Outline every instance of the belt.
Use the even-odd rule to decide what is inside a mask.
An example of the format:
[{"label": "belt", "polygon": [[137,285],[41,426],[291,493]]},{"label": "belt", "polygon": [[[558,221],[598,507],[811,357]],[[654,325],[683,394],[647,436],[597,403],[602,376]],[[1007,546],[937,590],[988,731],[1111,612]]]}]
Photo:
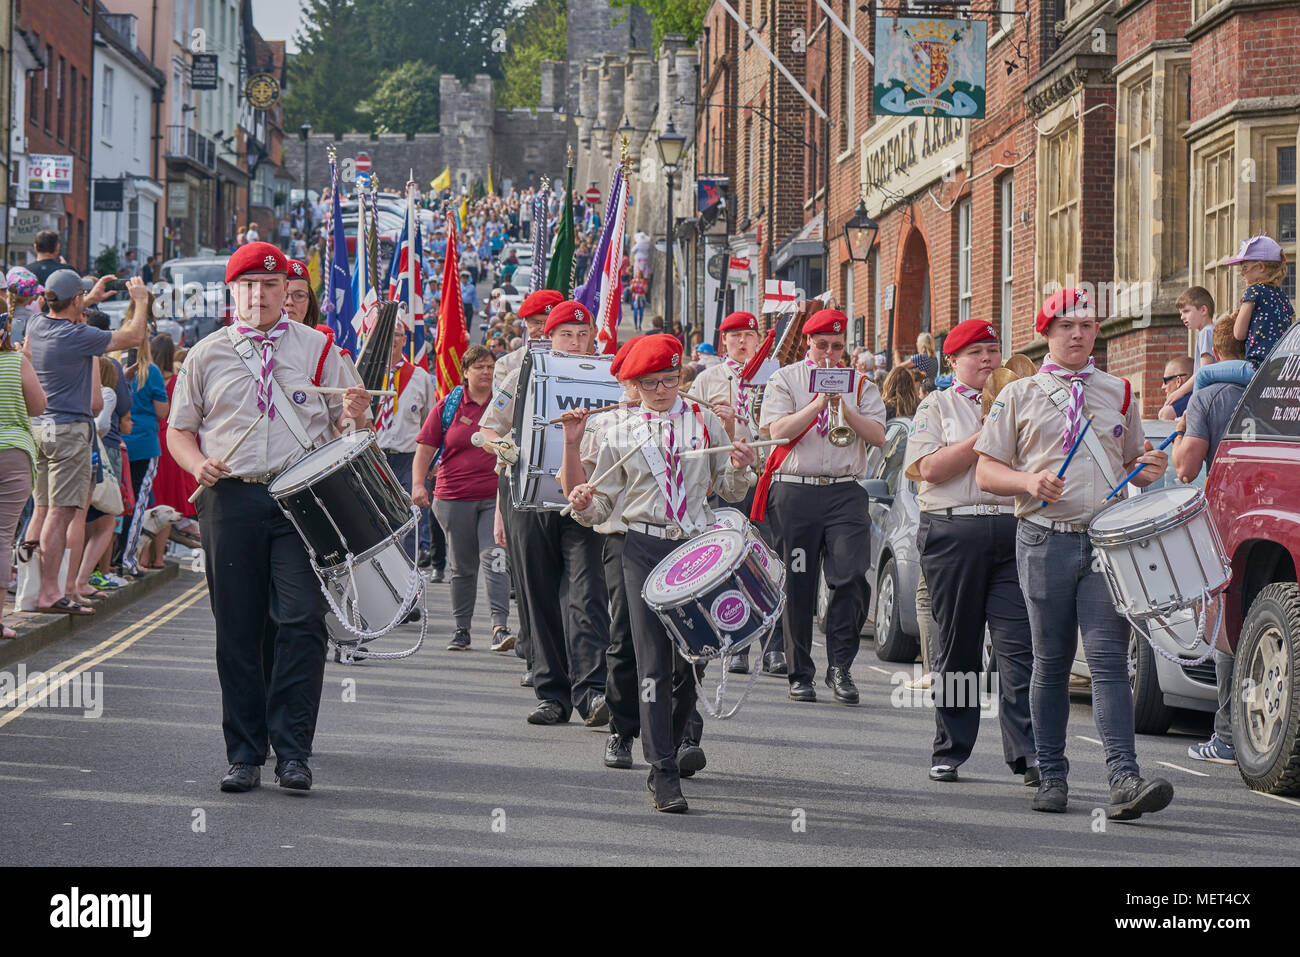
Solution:
[{"label": "belt", "polygon": [[243,482],[253,484],[266,484],[270,483],[277,473],[273,472],[258,473],[230,476]]},{"label": "belt", "polygon": [[1077,534],[1088,533],[1089,522],[1072,522],[1052,521],[1037,515],[1022,516],[1021,520],[1056,532]]},{"label": "belt", "polygon": [[637,522],[626,522],[627,530],[648,535],[656,538],[675,541],[690,537],[690,533],[679,525],[674,524],[662,525]]},{"label": "belt", "polygon": [[1015,507],[1008,505],[995,505],[982,504],[935,510],[939,513],[949,517],[958,516],[989,516],[1014,514]]},{"label": "belt", "polygon": [[773,481],[796,484],[822,486],[858,481],[857,476],[840,476],[836,477],[824,476],[806,476],[783,474],[776,474],[772,476]]}]

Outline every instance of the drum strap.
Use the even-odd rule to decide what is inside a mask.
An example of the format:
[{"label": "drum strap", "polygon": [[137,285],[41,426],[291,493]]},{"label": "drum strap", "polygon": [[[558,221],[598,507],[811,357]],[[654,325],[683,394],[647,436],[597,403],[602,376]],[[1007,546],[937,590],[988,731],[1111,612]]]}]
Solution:
[{"label": "drum strap", "polygon": [[[270,380],[271,399],[276,411],[277,418],[283,421],[300,445],[306,450],[310,451],[315,447],[309,438],[293,404],[285,395],[273,373]],[[260,372],[259,361],[255,356],[255,350],[247,338],[240,336],[233,325],[225,327],[238,356],[249,370],[255,381],[260,381]]]},{"label": "drum strap", "polygon": [[[1102,448],[1095,429],[1089,429],[1085,432],[1082,441],[1111,489],[1118,483],[1110,464],[1109,459]],[[1049,374],[1039,373],[1033,377],[1034,381],[1044,392],[1063,415],[1067,415],[1067,408],[1069,400],[1069,390],[1059,386]]]}]

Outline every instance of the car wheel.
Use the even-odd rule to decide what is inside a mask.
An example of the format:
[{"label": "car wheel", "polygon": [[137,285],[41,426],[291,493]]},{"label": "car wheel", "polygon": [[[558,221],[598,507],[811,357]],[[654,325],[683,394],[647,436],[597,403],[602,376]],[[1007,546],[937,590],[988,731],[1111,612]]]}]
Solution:
[{"label": "car wheel", "polygon": [[816,627],[824,634],[826,633],[826,616],[830,598],[829,589],[823,574],[819,571],[817,592],[814,618]]},{"label": "car wheel", "polygon": [[890,556],[882,570],[878,584],[875,619],[875,650],[878,658],[885,661],[910,663],[915,661],[919,653],[919,640],[902,632],[900,618],[898,577],[895,560]]},{"label": "car wheel", "polygon": [[1233,739],[1240,775],[1251,789],[1274,794],[1300,792],[1300,590],[1295,583],[1273,583],[1262,590],[1253,602],[1241,630],[1233,678],[1232,715]]},{"label": "car wheel", "polygon": [[1174,709],[1165,705],[1156,670],[1155,654],[1148,641],[1130,630],[1127,661],[1128,677],[1133,699],[1135,732],[1146,734],[1163,734],[1168,731],[1174,716]]}]

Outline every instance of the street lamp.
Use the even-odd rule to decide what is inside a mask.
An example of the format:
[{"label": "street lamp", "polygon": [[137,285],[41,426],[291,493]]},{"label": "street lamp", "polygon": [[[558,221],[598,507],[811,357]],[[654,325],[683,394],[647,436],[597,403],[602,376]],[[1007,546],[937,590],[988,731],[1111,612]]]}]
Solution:
[{"label": "street lamp", "polygon": [[666,330],[671,331],[673,253],[673,211],[672,206],[674,175],[684,149],[686,137],[676,131],[670,116],[666,128],[657,139],[657,145],[667,182],[666,257],[664,303],[664,318]]},{"label": "street lamp", "polygon": [[850,262],[867,262],[869,254],[875,242],[879,228],[878,224],[868,215],[864,201],[860,199],[854,214],[844,225],[844,235]]},{"label": "street lamp", "polygon": [[305,206],[309,204],[308,189],[308,184],[309,136],[313,126],[308,122],[304,122],[300,128],[300,136],[303,142],[303,199]]}]

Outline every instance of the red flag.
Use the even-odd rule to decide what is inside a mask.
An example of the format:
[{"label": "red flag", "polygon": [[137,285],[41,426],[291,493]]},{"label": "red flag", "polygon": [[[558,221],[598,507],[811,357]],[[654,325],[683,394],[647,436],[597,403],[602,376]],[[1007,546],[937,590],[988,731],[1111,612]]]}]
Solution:
[{"label": "red flag", "polygon": [[741,370],[740,377],[746,383],[751,382],[759,369],[769,356],[775,342],[776,330],[775,325],[769,332],[756,352]]},{"label": "red flag", "polygon": [[460,290],[455,219],[452,214],[448,214],[448,238],[437,329],[434,348],[434,369],[437,399],[443,398],[462,381],[460,361],[469,346],[469,340]]}]

